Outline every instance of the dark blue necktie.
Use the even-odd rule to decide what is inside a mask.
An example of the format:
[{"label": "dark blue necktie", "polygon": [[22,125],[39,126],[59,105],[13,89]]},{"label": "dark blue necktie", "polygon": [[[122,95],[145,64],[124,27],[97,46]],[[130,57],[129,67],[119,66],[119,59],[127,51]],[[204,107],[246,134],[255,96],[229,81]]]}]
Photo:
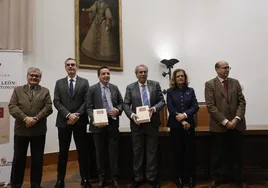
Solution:
[{"label": "dark blue necktie", "polygon": [[74,94],[73,81],[75,80],[71,79],[70,80],[70,89],[69,87],[70,91],[70,95],[73,96]]}]

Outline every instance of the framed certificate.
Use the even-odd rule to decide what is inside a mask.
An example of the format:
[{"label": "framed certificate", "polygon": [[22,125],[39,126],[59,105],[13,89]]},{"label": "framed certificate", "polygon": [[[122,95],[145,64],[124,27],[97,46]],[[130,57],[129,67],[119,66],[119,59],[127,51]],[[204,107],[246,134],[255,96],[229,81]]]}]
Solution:
[{"label": "framed certificate", "polygon": [[108,125],[108,118],[107,114],[106,109],[94,109],[93,111],[94,125],[100,127],[107,125]]},{"label": "framed certificate", "polygon": [[149,107],[147,106],[139,106],[141,107],[136,107],[136,114],[138,117],[137,122],[140,123],[145,123],[150,122],[150,120]]}]

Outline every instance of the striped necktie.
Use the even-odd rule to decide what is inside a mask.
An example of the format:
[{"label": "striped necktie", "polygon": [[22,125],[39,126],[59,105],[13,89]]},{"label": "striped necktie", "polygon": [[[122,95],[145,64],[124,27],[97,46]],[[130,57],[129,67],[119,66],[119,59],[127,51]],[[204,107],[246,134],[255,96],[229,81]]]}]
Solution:
[{"label": "striped necktie", "polygon": [[146,106],[150,107],[150,105],[147,93],[146,88],[146,86],[145,85],[141,85],[142,89],[142,98],[143,106]]}]

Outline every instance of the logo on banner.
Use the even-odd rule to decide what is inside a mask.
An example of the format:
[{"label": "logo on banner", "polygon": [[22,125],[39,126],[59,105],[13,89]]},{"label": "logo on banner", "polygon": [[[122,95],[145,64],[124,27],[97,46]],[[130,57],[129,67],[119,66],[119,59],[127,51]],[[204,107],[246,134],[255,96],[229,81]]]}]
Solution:
[{"label": "logo on banner", "polygon": [[0,163],[0,167],[7,166],[11,166],[12,164],[12,162],[7,160],[7,157],[6,156],[2,156],[1,159]]},{"label": "logo on banner", "polygon": [[0,118],[4,118],[4,107],[0,107]]},{"label": "logo on banner", "polygon": [[0,63],[0,77],[9,77],[11,75],[7,73],[2,73],[2,69],[3,65],[4,64]]},{"label": "logo on banner", "polygon": [[[8,80],[1,80],[0,85],[0,90],[11,89],[15,89],[13,88],[17,87],[17,85],[16,81]],[[0,77],[10,77],[10,74],[8,73],[2,73],[3,64],[1,62],[0,64]]]}]

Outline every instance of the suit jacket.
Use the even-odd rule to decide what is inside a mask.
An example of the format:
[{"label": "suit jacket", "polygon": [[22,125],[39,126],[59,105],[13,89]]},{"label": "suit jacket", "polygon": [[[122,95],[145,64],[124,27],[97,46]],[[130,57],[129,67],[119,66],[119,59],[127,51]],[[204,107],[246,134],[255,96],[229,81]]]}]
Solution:
[{"label": "suit jacket", "polygon": [[70,113],[79,113],[80,117],[78,121],[77,121],[75,125],[78,126],[86,126],[87,123],[88,125],[88,120],[86,112],[86,107],[87,93],[89,86],[89,84],[87,80],[78,76],[77,77],[74,91],[74,95],[72,97],[70,94],[69,86],[67,77],[61,79],[56,82],[54,93],[54,98],[53,102],[55,107],[58,111],[56,122],[56,126],[59,127],[68,127],[67,120],[66,116]]},{"label": "suit jacket", "polygon": [[[131,114],[136,112],[136,107],[141,106],[142,106],[142,100],[139,86],[138,82],[135,82],[127,86],[123,105],[124,110],[127,116],[130,120],[130,126],[132,131],[137,131],[140,129],[139,128],[131,118]],[[160,119],[160,115],[159,113],[164,106],[165,102],[162,92],[161,88],[158,82],[150,80],[147,80],[148,88],[150,95],[150,103],[151,107],[155,107],[157,113],[153,113],[150,124],[152,124],[152,126],[159,127],[161,123]]]},{"label": "suit jacket", "polygon": [[186,86],[185,85],[182,89],[176,88],[171,88],[167,90],[167,105],[169,113],[168,124],[167,126],[173,128],[183,128],[182,124],[176,120],[176,113],[186,113],[187,117],[185,120],[186,121],[190,124],[193,129],[196,125],[195,120],[195,115],[199,109],[198,103],[196,97],[194,89]]},{"label": "suit jacket", "polygon": [[226,94],[225,94],[223,86],[218,77],[212,79],[205,83],[205,97],[206,103],[210,117],[210,131],[215,132],[226,132],[228,129],[220,123],[225,119],[231,120],[238,116],[242,120],[236,125],[236,129],[243,132],[246,128],[245,114],[246,108],[246,103],[240,84],[238,80],[232,78],[228,78],[228,98]]},{"label": "suit jacket", "polygon": [[[90,131],[95,132],[100,132],[104,130],[104,128],[100,128],[96,127],[93,123],[93,109],[100,109],[104,108],[103,105],[102,98],[102,94],[101,87],[100,83],[97,83],[89,88],[87,99],[88,97],[87,104],[87,113],[90,118],[91,122],[90,123]],[[122,113],[123,109],[123,100],[120,92],[117,86],[110,83],[109,82],[109,87],[111,94],[111,98],[113,106],[113,107],[118,109],[119,111],[119,113],[116,119],[117,120],[111,120],[113,119],[109,118],[109,127],[107,128],[118,128],[119,126],[119,117]]]},{"label": "suit jacket", "polygon": [[[53,112],[52,107],[52,103],[49,91],[47,88],[37,85],[35,91],[34,97],[31,101],[31,93],[28,83],[27,85],[16,87],[14,90],[10,100],[9,107],[9,111],[11,115],[15,118],[15,125],[14,129],[15,135],[22,136],[37,136],[46,134],[47,128],[47,117]],[[24,120],[27,116],[30,117],[37,117],[38,119],[37,123],[32,127],[26,128]]]}]

